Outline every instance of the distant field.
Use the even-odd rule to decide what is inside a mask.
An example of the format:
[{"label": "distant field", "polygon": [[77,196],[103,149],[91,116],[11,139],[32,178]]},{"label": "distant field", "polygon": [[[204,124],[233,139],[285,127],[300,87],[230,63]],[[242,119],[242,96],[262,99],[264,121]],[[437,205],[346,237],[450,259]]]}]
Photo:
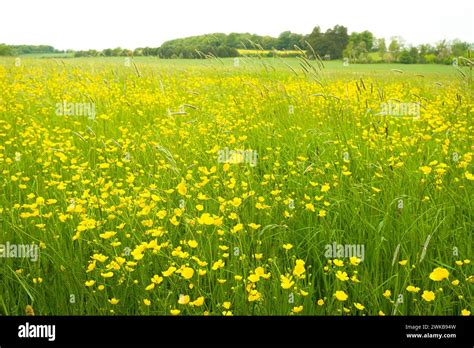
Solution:
[{"label": "distant field", "polygon": [[75,54],[71,53],[39,53],[37,54],[26,54],[20,55],[20,57],[25,58],[73,58]]},{"label": "distant field", "polygon": [[[22,58],[0,58],[0,207],[0,315],[24,315],[26,309],[40,315],[469,315],[472,310],[473,282],[472,256],[474,221],[474,131],[472,78],[466,69],[463,78],[452,66],[383,64],[343,66],[341,61],[324,62],[324,66],[294,58],[252,58],[197,60],[165,60],[152,57],[124,58]],[[31,252],[18,258],[10,246],[28,247]]]},{"label": "distant field", "polygon": [[[323,61],[325,68],[324,70],[329,73],[335,72],[360,73],[386,73],[401,74],[392,70],[398,70],[410,74],[422,74],[457,75],[456,70],[452,65],[429,64],[392,64],[384,63],[362,64],[349,64],[349,66],[344,66],[342,61]],[[234,58],[221,58],[201,60],[197,59],[161,59],[157,57],[136,57],[131,59],[131,62],[146,64],[157,64],[157,66],[170,67],[204,66],[221,65],[229,67],[234,67]],[[271,70],[271,67],[289,71],[288,65],[296,69],[300,69],[299,60],[296,58],[285,58],[277,57],[273,58],[265,57],[239,57],[239,67],[244,68],[263,68],[266,64]],[[99,62],[113,62],[119,65],[123,65],[126,57],[105,57],[83,58],[74,58],[69,54],[49,54],[45,55],[28,55],[22,56],[22,59],[40,58],[47,59],[49,58],[58,60],[68,64],[75,64],[81,62],[86,62],[90,63]],[[61,58],[67,58],[62,61]]]},{"label": "distant field", "polygon": [[284,57],[293,57],[300,56],[302,51],[292,50],[256,50],[242,49],[238,49],[239,54],[243,57],[255,57],[271,55],[271,56]]}]

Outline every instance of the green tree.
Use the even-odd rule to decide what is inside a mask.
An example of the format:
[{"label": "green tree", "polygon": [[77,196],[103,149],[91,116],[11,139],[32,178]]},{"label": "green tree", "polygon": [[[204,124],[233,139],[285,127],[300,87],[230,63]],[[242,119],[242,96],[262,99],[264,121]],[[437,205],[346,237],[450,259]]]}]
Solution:
[{"label": "green tree", "polygon": [[409,50],[409,54],[411,59],[411,63],[418,63],[419,59],[419,53],[417,48],[415,47],[411,47]]},{"label": "green tree", "polygon": [[374,46],[375,38],[373,34],[369,31],[368,32],[367,30],[360,33],[355,32],[351,33],[350,38],[349,36],[349,41],[351,41],[355,47],[359,46],[361,42],[365,42],[365,48],[368,52],[372,51],[372,50]]},{"label": "green tree", "polygon": [[387,50],[386,43],[384,38],[377,39],[377,45],[376,43],[377,49],[377,50],[382,58],[383,58]]},{"label": "green tree", "polygon": [[[298,47],[302,46],[304,36],[300,34],[292,33],[289,31],[285,31],[280,34],[276,42],[275,48],[279,50],[293,50],[295,46],[299,46]],[[260,39],[259,37],[259,41],[261,41]]]},{"label": "green tree", "polygon": [[0,56],[9,56],[13,55],[13,51],[12,51],[11,47],[5,44],[0,44]]},{"label": "green tree", "polygon": [[409,51],[407,49],[403,49],[400,53],[399,56],[398,61],[403,64],[411,64],[412,62],[412,58]]},{"label": "green tree", "polygon": [[469,43],[460,41],[461,40],[454,40],[451,44],[451,51],[454,57],[467,56],[468,50],[469,50],[471,45]]},{"label": "green tree", "polygon": [[399,53],[400,47],[399,43],[397,39],[398,38],[392,38],[388,48],[389,52],[395,55]]},{"label": "green tree", "polygon": [[332,29],[328,29],[324,35],[325,50],[325,54],[330,56],[332,60],[333,59],[338,59],[342,58],[343,52],[349,41],[349,37],[348,35],[347,28],[343,26],[337,25]]},{"label": "green tree", "polygon": [[[321,42],[323,38],[323,35],[319,26],[315,26],[312,31],[307,38],[308,43],[310,44],[315,51],[315,52],[321,56]],[[311,57],[310,55],[310,58],[317,58],[315,57]]]}]

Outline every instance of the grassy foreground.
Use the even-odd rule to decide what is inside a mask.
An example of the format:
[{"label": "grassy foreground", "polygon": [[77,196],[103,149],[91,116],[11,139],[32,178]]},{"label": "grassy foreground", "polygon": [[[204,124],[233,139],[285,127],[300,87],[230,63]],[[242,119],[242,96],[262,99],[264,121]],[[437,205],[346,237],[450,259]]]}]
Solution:
[{"label": "grassy foreground", "polygon": [[[474,132],[472,86],[449,66],[343,65],[332,61],[324,67],[295,59],[234,59],[197,61],[142,59],[126,64],[123,59],[22,59],[20,64],[0,58],[0,245],[32,245],[39,247],[39,259],[8,256],[5,250],[0,260],[0,315],[22,315],[29,304],[36,314],[228,315],[468,315],[472,309],[472,252],[474,224],[473,157]],[[417,114],[382,110],[388,103],[418,105]],[[70,114],[60,107],[79,104],[93,107],[94,115],[76,107]]]}]

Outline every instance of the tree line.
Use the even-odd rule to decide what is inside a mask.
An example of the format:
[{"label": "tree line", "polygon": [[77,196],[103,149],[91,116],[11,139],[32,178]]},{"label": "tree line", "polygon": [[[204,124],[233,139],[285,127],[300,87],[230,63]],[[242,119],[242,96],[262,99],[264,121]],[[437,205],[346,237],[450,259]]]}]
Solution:
[{"label": "tree line", "polygon": [[[79,51],[65,51],[76,57],[104,56],[108,57],[117,56],[156,56],[162,58],[184,58],[191,59],[215,57],[237,57],[242,55],[238,50],[258,50],[265,51],[265,56],[275,56],[276,52],[287,51],[286,56],[301,55],[303,51],[309,59],[319,58],[324,60],[345,59],[353,63],[398,62],[406,64],[417,63],[430,63],[451,64],[455,58],[462,56],[467,57],[473,45],[459,40],[450,41],[442,40],[435,45],[425,44],[416,46],[406,45],[404,40],[399,37],[392,37],[389,42],[382,38],[377,38],[369,31],[347,33],[348,29],[340,24],[323,32],[318,25],[307,35],[299,34],[288,31],[282,32],[278,37],[264,36],[246,33],[234,33],[228,34],[218,33],[188,37],[166,41],[159,47],[144,47],[133,50],[118,48],[110,48],[99,51],[95,50]],[[59,51],[50,46],[31,46],[27,45],[11,46],[0,44],[0,55],[17,55],[31,53],[59,53],[64,51]]]},{"label": "tree line", "polygon": [[12,45],[0,44],[0,56],[14,56],[28,54],[38,54],[59,53],[63,53],[63,51],[56,50],[54,47],[46,45]]}]

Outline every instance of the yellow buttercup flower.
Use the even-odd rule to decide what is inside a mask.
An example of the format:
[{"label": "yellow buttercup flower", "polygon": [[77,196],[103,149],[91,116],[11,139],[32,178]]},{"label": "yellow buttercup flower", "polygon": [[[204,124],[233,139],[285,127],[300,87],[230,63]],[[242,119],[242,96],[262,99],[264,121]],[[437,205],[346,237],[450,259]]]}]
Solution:
[{"label": "yellow buttercup flower", "polygon": [[193,269],[189,267],[185,267],[181,272],[181,276],[186,279],[190,279],[192,278],[194,274],[194,270]]},{"label": "yellow buttercup flower", "polygon": [[190,301],[190,296],[188,295],[180,295],[178,300],[178,304],[185,305],[187,305]]},{"label": "yellow buttercup flower", "polygon": [[107,301],[113,305],[115,305],[119,303],[120,301],[121,300],[114,298],[112,298]]},{"label": "yellow buttercup flower", "polygon": [[189,247],[193,248],[197,248],[198,246],[198,242],[194,240],[189,240],[191,241],[187,241],[189,242],[187,243]]},{"label": "yellow buttercup flower", "polygon": [[291,276],[287,277],[288,276],[281,275],[280,277],[281,283],[281,287],[284,289],[288,289],[292,287],[295,283],[296,282],[292,281],[292,277]]},{"label": "yellow buttercup flower", "polygon": [[248,278],[249,281],[253,283],[255,283],[259,281],[260,280],[260,276],[256,274],[251,274]]},{"label": "yellow buttercup flower", "polygon": [[471,173],[467,171],[465,173],[466,180],[467,179],[471,181],[473,181],[474,179],[474,174]]},{"label": "yellow buttercup flower", "polygon": [[423,291],[422,297],[426,302],[430,302],[434,300],[435,299],[435,295],[434,292],[425,290],[426,291]]},{"label": "yellow buttercup flower", "polygon": [[181,181],[177,186],[176,188],[179,194],[184,196],[184,194],[185,196],[187,192],[187,188],[186,185],[184,181]]},{"label": "yellow buttercup flower", "polygon": [[349,278],[346,272],[338,271],[336,273],[336,278],[340,280],[341,281],[345,281],[349,280]]},{"label": "yellow buttercup flower", "polygon": [[342,302],[347,300],[348,299],[348,295],[343,291],[336,291],[334,295],[337,300]]},{"label": "yellow buttercup flower", "polygon": [[449,273],[446,269],[441,267],[436,267],[429,276],[430,279],[434,281],[441,281],[449,277]]},{"label": "yellow buttercup flower", "polygon": [[104,239],[108,239],[116,235],[117,233],[118,232],[108,231],[110,232],[106,232],[99,235],[100,237]]},{"label": "yellow buttercup flower", "polygon": [[326,192],[330,190],[330,185],[327,183],[326,183],[322,185],[321,188],[321,192]]},{"label": "yellow buttercup flower", "polygon": [[355,256],[351,256],[350,259],[349,258],[351,264],[355,266],[359,265],[362,260]]},{"label": "yellow buttercup flower", "polygon": [[235,207],[239,207],[241,205],[242,201],[242,199],[237,197],[236,197],[229,203]]},{"label": "yellow buttercup flower", "polygon": [[158,284],[156,285],[160,284],[163,280],[163,277],[161,277],[158,275],[154,275],[151,279],[151,280],[153,284]]},{"label": "yellow buttercup flower", "polygon": [[243,230],[243,226],[244,228],[243,224],[239,223],[240,224],[235,225],[231,230],[232,233],[236,233]]},{"label": "yellow buttercup flower", "polygon": [[432,170],[432,168],[428,166],[423,166],[419,168],[422,173],[426,175],[430,174]]},{"label": "yellow buttercup flower", "polygon": [[248,297],[248,301],[251,302],[257,301],[261,299],[261,293],[254,289],[250,291]]},{"label": "yellow buttercup flower", "polygon": [[416,293],[420,291],[420,288],[418,287],[412,286],[414,285],[409,285],[409,287],[408,285],[406,289],[409,293],[410,292]]},{"label": "yellow buttercup flower", "polygon": [[212,270],[217,270],[224,267],[225,266],[225,262],[223,262],[220,258],[218,261],[214,262],[213,267],[212,265]]},{"label": "yellow buttercup flower", "polygon": [[303,260],[299,259],[297,260],[296,261],[295,267],[292,274],[296,276],[296,277],[301,278],[305,272],[305,263]]},{"label": "yellow buttercup flower", "polygon": [[162,273],[164,277],[168,277],[172,275],[177,269],[176,267],[172,266],[170,266],[167,270],[162,272]]},{"label": "yellow buttercup flower", "polygon": [[97,282],[94,280],[90,280],[85,282],[85,286],[90,287],[91,287]]},{"label": "yellow buttercup flower", "polygon": [[303,305],[299,306],[295,306],[292,310],[292,313],[301,313],[299,312],[303,311]]},{"label": "yellow buttercup flower", "polygon": [[215,223],[215,219],[208,213],[203,213],[199,219],[198,217],[198,223],[204,225],[212,225]]},{"label": "yellow buttercup flower", "polygon": [[155,283],[152,283],[148,285],[145,289],[145,291],[150,291],[154,289],[156,285]]},{"label": "yellow buttercup flower", "polygon": [[199,297],[195,300],[192,302],[190,303],[194,306],[199,307],[203,305],[204,303],[204,298],[205,297],[201,296]]}]

